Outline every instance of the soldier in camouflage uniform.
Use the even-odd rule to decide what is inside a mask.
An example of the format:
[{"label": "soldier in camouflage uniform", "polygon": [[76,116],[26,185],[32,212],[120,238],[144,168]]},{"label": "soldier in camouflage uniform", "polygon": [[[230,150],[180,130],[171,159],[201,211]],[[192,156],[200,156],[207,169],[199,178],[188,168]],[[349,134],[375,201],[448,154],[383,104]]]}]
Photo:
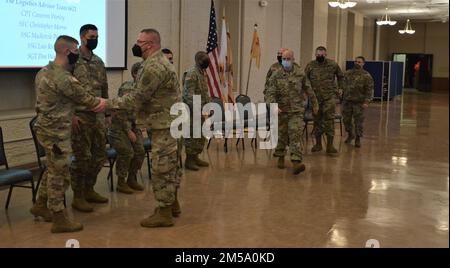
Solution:
[{"label": "soldier in camouflage uniform", "polygon": [[[111,128],[109,132],[112,147],[117,151],[116,167],[116,171],[118,179],[117,191],[126,194],[131,194],[135,191],[143,191],[144,187],[137,182],[137,171],[140,169],[145,158],[145,152],[143,142],[143,136],[141,131],[136,124],[136,113],[132,110],[119,110],[113,114]],[[137,63],[132,66],[131,71],[134,81],[128,81],[123,83],[119,89],[118,96],[120,97],[134,90],[137,74],[142,63]]]},{"label": "soldier in camouflage uniform", "polygon": [[115,109],[127,109],[134,108],[137,112],[138,125],[151,129],[152,151],[152,186],[158,206],[153,215],[140,222],[142,227],[164,227],[174,225],[173,217],[177,217],[181,213],[178,201],[177,194],[180,183],[181,172],[177,157],[177,141],[170,133],[171,122],[177,117],[170,115],[171,106],[181,101],[180,87],[174,66],[164,56],[161,50],[161,41],[160,34],[155,29],[144,29],[139,35],[137,42],[133,48],[133,54],[144,59],[137,78],[136,89],[122,97],[110,101],[108,107]]},{"label": "soldier in camouflage uniform", "polygon": [[[363,68],[365,61],[364,57],[360,56],[355,59],[355,64],[354,68],[345,72],[344,76],[343,109],[343,119],[346,131],[348,133],[348,137],[345,142],[350,145],[356,134],[355,147],[359,148],[361,146],[360,139],[363,134],[364,110],[367,109],[372,97],[374,84],[372,76],[366,71]],[[353,130],[353,122],[354,120],[355,130]]]},{"label": "soldier in camouflage uniform", "polygon": [[[72,180],[71,184],[74,195],[72,206],[75,209],[82,212],[93,212],[93,207],[91,203],[105,203],[109,200],[94,191],[94,185],[96,184],[97,176],[106,161],[106,136],[105,113],[97,114],[77,109],[73,122],[74,132],[72,136],[72,147],[74,155],[74,159],[71,169]],[[108,86],[105,66],[103,62],[93,51],[97,46],[98,34],[97,28],[93,25],[83,25],[80,30],[80,37],[82,41],[80,48],[80,58],[75,66],[74,75],[82,84],[86,91],[95,96],[108,99]]]},{"label": "soldier in camouflage uniform", "polygon": [[313,105],[314,112],[317,113],[319,108],[316,97],[306,76],[303,74],[298,66],[294,64],[294,53],[288,49],[283,53],[282,62],[283,68],[274,72],[269,79],[268,87],[266,89],[267,97],[266,101],[268,104],[273,103],[278,103],[279,115],[278,134],[278,142],[274,156],[279,158],[277,167],[281,169],[285,168],[284,161],[286,153],[286,147],[289,146],[290,153],[294,168],[293,174],[298,174],[306,169],[303,163],[303,146],[302,127],[304,123],[303,119],[304,109],[304,94],[308,95]]},{"label": "soldier in camouflage uniform", "polygon": [[[318,47],[316,50],[316,60],[309,63],[305,69],[305,74],[309,79],[318,100],[320,109],[318,114],[314,116],[314,134],[316,138],[316,143],[311,152],[318,152],[322,150],[322,144],[321,139],[323,134],[326,134],[327,138],[327,147],[326,152],[330,155],[334,155],[338,153],[333,144],[334,136],[335,97],[340,97],[342,88],[343,74],[338,64],[332,60],[326,58],[326,48],[322,47]],[[336,86],[336,79],[337,77],[339,89]]]},{"label": "soldier in camouflage uniform", "polygon": [[[287,50],[286,48],[280,48],[278,52],[277,53],[277,62],[276,62],[273,64],[271,66],[266,76],[266,80],[265,87],[263,92],[264,96],[265,99],[266,97],[266,90],[268,86],[269,80],[271,76],[274,72],[278,70],[283,69],[282,62],[282,56],[283,52]],[[297,67],[301,67],[298,64],[294,62],[294,66],[295,64]]]},{"label": "soldier in camouflage uniform", "polygon": [[[202,153],[206,140],[202,134],[201,138],[196,138],[192,137],[193,133],[193,95],[201,95],[201,103],[202,107],[206,104],[210,102],[210,98],[207,84],[207,80],[205,76],[206,70],[209,66],[210,62],[209,57],[206,52],[198,52],[195,56],[195,61],[196,65],[187,71],[185,72],[183,80],[183,92],[182,94],[183,102],[189,106],[191,114],[190,117],[190,138],[184,138],[184,143],[187,157],[185,163],[185,168],[194,171],[198,171],[200,167],[209,167],[208,163],[200,159],[198,155]],[[204,121],[203,116],[202,118],[201,125],[203,125]]]},{"label": "soldier in camouflage uniform", "polygon": [[42,217],[47,221],[53,221],[52,232],[56,233],[81,231],[84,225],[72,221],[67,217],[64,207],[64,196],[70,182],[70,174],[69,170],[71,153],[70,139],[71,135],[71,119],[75,110],[75,105],[81,105],[90,110],[97,111],[105,110],[105,100],[96,98],[85,91],[80,82],[70,73],[79,55],[77,49],[78,41],[68,36],[60,36],[55,43],[56,60],[40,70],[36,77],[35,86],[37,97],[36,105],[37,117],[35,128],[39,143],[43,146],[47,159],[47,169],[42,179],[37,201],[30,211],[35,217]]}]

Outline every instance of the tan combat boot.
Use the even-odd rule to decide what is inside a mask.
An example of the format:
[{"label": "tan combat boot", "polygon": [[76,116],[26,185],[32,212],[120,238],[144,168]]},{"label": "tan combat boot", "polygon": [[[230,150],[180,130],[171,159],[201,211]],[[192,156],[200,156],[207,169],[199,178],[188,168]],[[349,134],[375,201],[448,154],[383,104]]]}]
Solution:
[{"label": "tan combat boot", "polygon": [[200,155],[195,155],[194,160],[195,158],[195,164],[199,167],[209,167],[209,163],[200,159],[199,156]]},{"label": "tan combat boot", "polygon": [[30,213],[32,214],[36,217],[41,217],[43,218],[45,222],[52,222],[52,215],[50,210],[48,209],[47,204],[47,199],[39,196],[36,202],[32,208],[30,209]]},{"label": "tan combat boot", "polygon": [[305,171],[305,165],[303,164],[299,161],[293,161],[293,174],[296,175],[300,174],[301,172]]},{"label": "tan combat boot", "polygon": [[280,169],[284,169],[285,167],[285,158],[284,156],[280,156],[278,159],[277,167]]},{"label": "tan combat boot", "polygon": [[137,191],[143,191],[144,189],[144,187],[140,184],[138,183],[136,174],[129,174],[128,176],[127,183],[130,189]]},{"label": "tan combat boot", "polygon": [[93,189],[93,187],[87,187],[86,189],[85,196],[86,200],[91,203],[106,203],[109,201],[108,198],[102,196]]},{"label": "tan combat boot", "polygon": [[118,192],[126,194],[131,194],[135,193],[133,191],[125,181],[125,178],[118,178],[117,189]]},{"label": "tan combat boot", "polygon": [[327,136],[327,148],[326,150],[327,154],[332,155],[336,155],[338,152],[334,147],[333,143],[334,137],[332,136]]},{"label": "tan combat boot", "polygon": [[65,211],[64,209],[63,211],[55,212],[53,214],[53,224],[51,230],[52,233],[59,233],[74,232],[81,231],[83,228],[83,224],[72,221],[66,216]]},{"label": "tan combat boot", "polygon": [[72,208],[78,211],[83,212],[89,213],[94,211],[94,209],[92,205],[87,202],[82,191],[77,191],[74,191],[74,197],[72,203]]},{"label": "tan combat boot", "polygon": [[155,213],[151,216],[141,221],[141,223],[140,223],[142,227],[150,228],[163,227],[169,227],[174,225],[174,223],[172,215],[172,206],[167,206],[169,207],[156,208]]},{"label": "tan combat boot", "polygon": [[321,140],[322,136],[320,135],[321,136],[316,136],[316,143],[313,147],[311,151],[314,152],[318,152],[322,151],[323,147],[322,149],[322,142]]},{"label": "tan combat boot", "polygon": [[354,138],[355,138],[353,134],[351,133],[349,133],[347,139],[345,141],[346,144],[351,144]]},{"label": "tan combat boot", "polygon": [[187,155],[185,162],[185,167],[186,169],[194,171],[198,171],[199,169],[200,168],[196,165],[195,156],[193,155]]}]

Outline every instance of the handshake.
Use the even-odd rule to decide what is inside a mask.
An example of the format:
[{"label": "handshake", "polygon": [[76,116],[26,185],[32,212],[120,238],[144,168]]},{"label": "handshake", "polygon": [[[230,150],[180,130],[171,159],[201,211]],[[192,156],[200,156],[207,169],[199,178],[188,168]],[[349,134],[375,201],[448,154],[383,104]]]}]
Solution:
[{"label": "handshake", "polygon": [[107,100],[102,98],[96,98],[98,101],[99,99],[99,101],[98,105],[94,107],[91,111],[92,111],[96,113],[100,113],[105,111],[107,107]]}]

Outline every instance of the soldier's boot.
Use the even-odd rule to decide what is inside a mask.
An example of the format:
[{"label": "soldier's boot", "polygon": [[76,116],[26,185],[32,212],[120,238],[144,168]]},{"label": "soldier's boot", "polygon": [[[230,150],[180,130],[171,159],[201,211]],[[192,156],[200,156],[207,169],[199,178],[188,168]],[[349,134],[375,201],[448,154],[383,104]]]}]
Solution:
[{"label": "soldier's boot", "polygon": [[327,136],[327,148],[326,150],[327,154],[332,155],[336,155],[338,152],[334,147],[333,143],[334,137],[332,136]]},{"label": "soldier's boot", "polygon": [[75,222],[70,220],[66,215],[64,210],[57,212],[53,213],[53,224],[51,230],[52,233],[60,233],[75,232],[80,231],[83,229],[83,225],[80,223]]},{"label": "soldier's boot", "polygon": [[358,135],[355,140],[355,147],[357,148],[361,148],[361,145],[360,138]]},{"label": "soldier's boot", "polygon": [[354,137],[353,133],[348,133],[348,136],[346,140],[345,141],[346,144],[351,144],[353,140],[354,138],[355,140],[355,135]]},{"label": "soldier's boot", "polygon": [[200,159],[199,156],[200,155],[195,155],[195,164],[199,167],[209,167],[209,163]]},{"label": "soldier's boot", "polygon": [[48,209],[47,204],[47,199],[46,199],[42,197],[38,197],[35,204],[34,205],[30,210],[30,213],[36,217],[41,217],[43,218],[45,222],[52,222],[52,215],[50,210]]},{"label": "soldier's boot", "polygon": [[313,146],[311,151],[314,152],[318,152],[322,151],[323,147],[322,149],[322,142],[321,140],[322,136],[320,135],[321,136],[316,136],[316,144]]},{"label": "soldier's boot", "polygon": [[172,215],[172,206],[167,206],[169,207],[157,208],[155,211],[153,215],[141,221],[141,223],[140,223],[142,227],[150,228],[163,227],[169,227],[174,225],[174,223]]},{"label": "soldier's boot", "polygon": [[181,213],[181,209],[178,199],[178,189],[175,193],[175,200],[173,204],[172,205],[172,216],[175,217],[179,217]]},{"label": "soldier's boot", "polygon": [[197,171],[199,170],[199,168],[196,164],[195,160],[194,155],[187,155],[185,162],[185,168],[190,170]]},{"label": "soldier's boot", "polygon": [[144,187],[140,184],[138,183],[136,174],[129,174],[128,176],[127,183],[130,189],[137,191],[143,191],[144,189]]},{"label": "soldier's boot", "polygon": [[117,189],[118,192],[126,194],[133,194],[134,192],[129,186],[125,180],[125,178],[118,178]]},{"label": "soldier's boot", "polygon": [[299,161],[293,161],[293,174],[296,175],[300,174],[301,172],[305,171],[305,165],[303,164]]},{"label": "soldier's boot", "polygon": [[102,196],[93,189],[93,187],[87,187],[85,194],[85,197],[88,202],[93,203],[106,203],[109,201],[108,198]]},{"label": "soldier's boot", "polygon": [[285,167],[285,158],[284,156],[280,156],[278,159],[277,167],[280,169],[284,169]]},{"label": "soldier's boot", "polygon": [[82,191],[77,191],[79,190],[75,191],[74,192],[74,197],[72,203],[72,208],[78,211],[83,212],[89,213],[94,211],[94,209],[92,205],[87,202],[84,195]]}]

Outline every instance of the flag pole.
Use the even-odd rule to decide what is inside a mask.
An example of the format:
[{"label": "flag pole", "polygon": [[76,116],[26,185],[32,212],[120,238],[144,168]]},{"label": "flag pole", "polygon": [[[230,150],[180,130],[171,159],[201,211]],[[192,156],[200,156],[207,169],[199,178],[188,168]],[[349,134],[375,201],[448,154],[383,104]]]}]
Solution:
[{"label": "flag pole", "polygon": [[[253,57],[251,54],[250,60],[248,74],[248,76],[246,88],[246,94],[244,95],[248,96],[249,85],[250,77],[251,69],[253,61]],[[258,26],[256,23],[254,26],[255,31],[256,31]],[[253,44],[252,45],[253,47]]]}]

